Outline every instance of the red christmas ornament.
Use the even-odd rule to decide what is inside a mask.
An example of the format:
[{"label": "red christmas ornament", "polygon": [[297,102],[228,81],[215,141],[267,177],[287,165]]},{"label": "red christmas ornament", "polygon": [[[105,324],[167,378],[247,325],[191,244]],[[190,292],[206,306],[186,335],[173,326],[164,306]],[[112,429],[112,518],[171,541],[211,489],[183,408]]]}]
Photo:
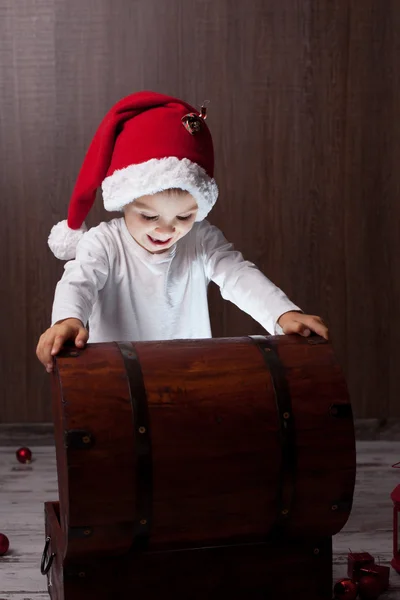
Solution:
[{"label": "red christmas ornament", "polygon": [[358,591],[356,583],[347,578],[344,578],[337,581],[335,585],[333,590],[335,599],[340,600],[338,599],[349,600],[356,600]]},{"label": "red christmas ornament", "polygon": [[28,464],[31,462],[32,454],[31,450],[29,448],[25,447],[20,447],[16,452],[16,456],[18,461],[23,464]]},{"label": "red christmas ornament", "polygon": [[361,577],[359,581],[359,595],[360,599],[365,600],[376,600],[379,596],[381,592],[381,585],[378,578],[371,575],[366,575]]},{"label": "red christmas ornament", "polygon": [[6,535],[0,533],[0,556],[5,555],[7,552],[9,548],[9,541]]}]

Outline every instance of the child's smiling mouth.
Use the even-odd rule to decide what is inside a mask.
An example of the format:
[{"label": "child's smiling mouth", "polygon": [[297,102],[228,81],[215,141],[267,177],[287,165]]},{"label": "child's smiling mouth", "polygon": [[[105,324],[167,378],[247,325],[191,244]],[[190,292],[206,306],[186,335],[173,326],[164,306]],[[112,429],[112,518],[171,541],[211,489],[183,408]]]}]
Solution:
[{"label": "child's smiling mouth", "polygon": [[159,240],[150,236],[148,233],[147,236],[152,244],[159,246],[164,246],[170,243],[172,239],[172,237],[171,237],[166,240]]}]

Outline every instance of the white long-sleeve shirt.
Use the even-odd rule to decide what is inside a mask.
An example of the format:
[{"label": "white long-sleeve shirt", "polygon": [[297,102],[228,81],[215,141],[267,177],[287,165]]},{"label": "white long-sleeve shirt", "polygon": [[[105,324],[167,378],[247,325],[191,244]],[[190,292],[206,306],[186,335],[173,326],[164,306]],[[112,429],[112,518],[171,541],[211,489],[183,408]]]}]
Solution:
[{"label": "white long-sleeve shirt", "polygon": [[84,234],[78,245],[75,259],[66,263],[64,273],[56,288],[52,314],[52,324],[66,318],[74,317],[89,325],[89,342],[132,341],[201,338],[212,337],[207,297],[207,285],[213,280],[219,287],[223,298],[232,302],[255,319],[270,333],[283,333],[276,322],[282,314],[291,310],[300,310],[287,296],[227,242],[220,230],[206,221],[195,223],[191,231],[164,254],[152,254],[140,246],[129,233],[123,218],[117,218],[93,228]]}]

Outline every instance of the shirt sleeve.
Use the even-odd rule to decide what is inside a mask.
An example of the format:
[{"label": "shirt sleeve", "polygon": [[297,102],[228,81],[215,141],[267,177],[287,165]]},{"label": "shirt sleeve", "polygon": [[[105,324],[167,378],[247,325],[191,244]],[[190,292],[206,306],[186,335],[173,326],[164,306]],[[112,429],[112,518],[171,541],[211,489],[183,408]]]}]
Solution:
[{"label": "shirt sleeve", "polygon": [[99,291],[103,288],[107,280],[109,272],[109,246],[105,237],[96,227],[83,235],[77,246],[76,258],[66,263],[63,276],[56,286],[52,312],[51,325],[67,318],[77,318],[86,326],[92,311],[93,306],[97,299]]},{"label": "shirt sleeve", "polygon": [[215,282],[219,287],[223,298],[230,301],[257,321],[271,334],[283,334],[282,328],[277,324],[277,320],[285,313],[289,311],[302,311],[299,307],[289,300],[282,290],[277,287],[252,263],[245,260],[240,252],[234,250],[233,245],[227,241],[222,233],[217,227],[211,225],[206,221],[202,221],[199,231],[202,255],[205,266],[206,274],[209,280]]}]

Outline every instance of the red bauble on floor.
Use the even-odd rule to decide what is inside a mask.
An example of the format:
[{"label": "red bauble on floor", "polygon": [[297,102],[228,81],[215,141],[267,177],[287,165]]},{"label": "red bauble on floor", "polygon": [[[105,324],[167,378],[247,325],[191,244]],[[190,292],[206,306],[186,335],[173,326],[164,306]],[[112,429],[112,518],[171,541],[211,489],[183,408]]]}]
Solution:
[{"label": "red bauble on floor", "polygon": [[356,583],[347,578],[343,578],[337,582],[334,587],[334,596],[336,600],[356,600],[358,591]]},{"label": "red bauble on floor", "polygon": [[30,449],[26,447],[20,447],[16,452],[16,456],[18,461],[23,464],[29,464],[31,461],[32,457],[32,453]]}]

